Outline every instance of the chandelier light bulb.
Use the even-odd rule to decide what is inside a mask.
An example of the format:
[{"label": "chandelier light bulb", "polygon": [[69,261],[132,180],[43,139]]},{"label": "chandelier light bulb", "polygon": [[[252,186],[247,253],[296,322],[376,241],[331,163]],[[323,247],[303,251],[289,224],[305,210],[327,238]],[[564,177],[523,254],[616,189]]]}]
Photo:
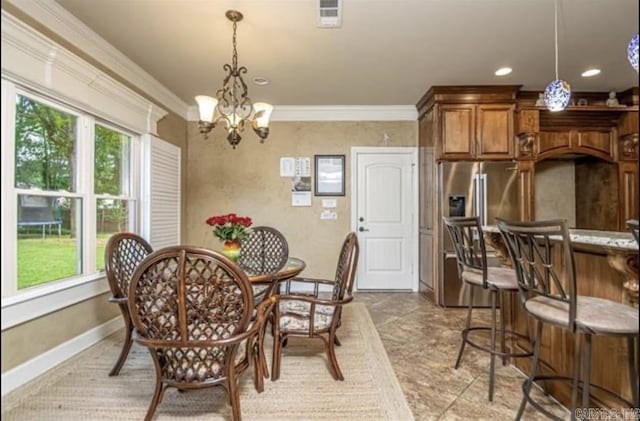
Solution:
[{"label": "chandelier light bulb", "polygon": [[638,72],[639,70],[639,36],[637,33],[631,40],[628,45],[627,52],[627,56],[630,63],[633,68]]},{"label": "chandelier light bulb", "polygon": [[564,110],[569,104],[571,97],[571,91],[570,84],[565,81],[557,79],[548,84],[545,90],[544,99],[545,104],[548,110],[555,112]]}]

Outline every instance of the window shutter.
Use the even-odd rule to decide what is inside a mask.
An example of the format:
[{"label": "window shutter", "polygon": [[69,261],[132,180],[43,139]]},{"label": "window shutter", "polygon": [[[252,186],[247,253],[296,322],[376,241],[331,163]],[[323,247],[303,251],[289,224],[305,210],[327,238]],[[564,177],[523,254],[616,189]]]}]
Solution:
[{"label": "window shutter", "polygon": [[181,173],[180,159],[182,150],[178,147],[152,135],[148,135],[146,158],[145,162],[148,166],[145,172],[146,178],[143,205],[143,226],[142,232],[154,249],[158,249],[169,246],[180,245]]}]

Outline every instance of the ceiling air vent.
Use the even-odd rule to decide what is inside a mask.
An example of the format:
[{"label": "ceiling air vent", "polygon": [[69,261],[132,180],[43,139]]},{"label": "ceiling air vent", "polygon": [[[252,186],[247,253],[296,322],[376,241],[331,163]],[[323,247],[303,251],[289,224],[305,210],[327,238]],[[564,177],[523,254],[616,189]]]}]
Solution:
[{"label": "ceiling air vent", "polygon": [[332,28],[341,26],[342,6],[342,0],[318,0],[319,7],[318,14],[318,26],[322,28]]}]

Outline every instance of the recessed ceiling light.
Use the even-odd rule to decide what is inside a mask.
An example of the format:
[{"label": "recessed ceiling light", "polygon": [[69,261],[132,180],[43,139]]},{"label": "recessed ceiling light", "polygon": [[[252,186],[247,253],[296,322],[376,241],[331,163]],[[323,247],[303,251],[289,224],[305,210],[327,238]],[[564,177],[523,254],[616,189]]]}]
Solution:
[{"label": "recessed ceiling light", "polygon": [[512,68],[508,67],[502,67],[504,68],[499,68],[499,69],[495,71],[495,75],[498,76],[505,76],[511,73],[512,73]]},{"label": "recessed ceiling light", "polygon": [[585,71],[580,75],[583,77],[592,77],[597,75],[601,73],[601,70],[596,68],[592,68]]},{"label": "recessed ceiling light", "polygon": [[270,80],[265,77],[259,76],[257,76],[253,78],[254,85],[255,84],[261,86],[268,85]]}]

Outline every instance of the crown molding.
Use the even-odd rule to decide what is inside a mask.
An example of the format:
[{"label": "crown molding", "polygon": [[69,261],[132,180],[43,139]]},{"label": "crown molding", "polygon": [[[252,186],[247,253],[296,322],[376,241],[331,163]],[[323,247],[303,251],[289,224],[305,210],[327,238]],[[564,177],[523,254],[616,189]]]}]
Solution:
[{"label": "crown molding", "polygon": [[117,74],[181,117],[186,119],[188,115],[188,104],[181,99],[121,52],[114,47],[56,2],[49,0],[5,0],[7,1],[81,50],[99,62],[112,70]]},{"label": "crown molding", "polygon": [[[416,107],[412,105],[359,106],[293,106],[284,105],[280,106],[275,106],[271,117],[271,121],[416,121],[418,116]],[[188,113],[188,121],[199,121],[198,106],[190,106]]]},{"label": "crown molding", "polygon": [[156,122],[165,115],[167,111],[120,83],[18,19],[3,10],[1,16],[1,43],[2,51],[1,70],[2,78],[38,92],[55,98],[68,104],[77,107],[139,133],[156,133]]}]

